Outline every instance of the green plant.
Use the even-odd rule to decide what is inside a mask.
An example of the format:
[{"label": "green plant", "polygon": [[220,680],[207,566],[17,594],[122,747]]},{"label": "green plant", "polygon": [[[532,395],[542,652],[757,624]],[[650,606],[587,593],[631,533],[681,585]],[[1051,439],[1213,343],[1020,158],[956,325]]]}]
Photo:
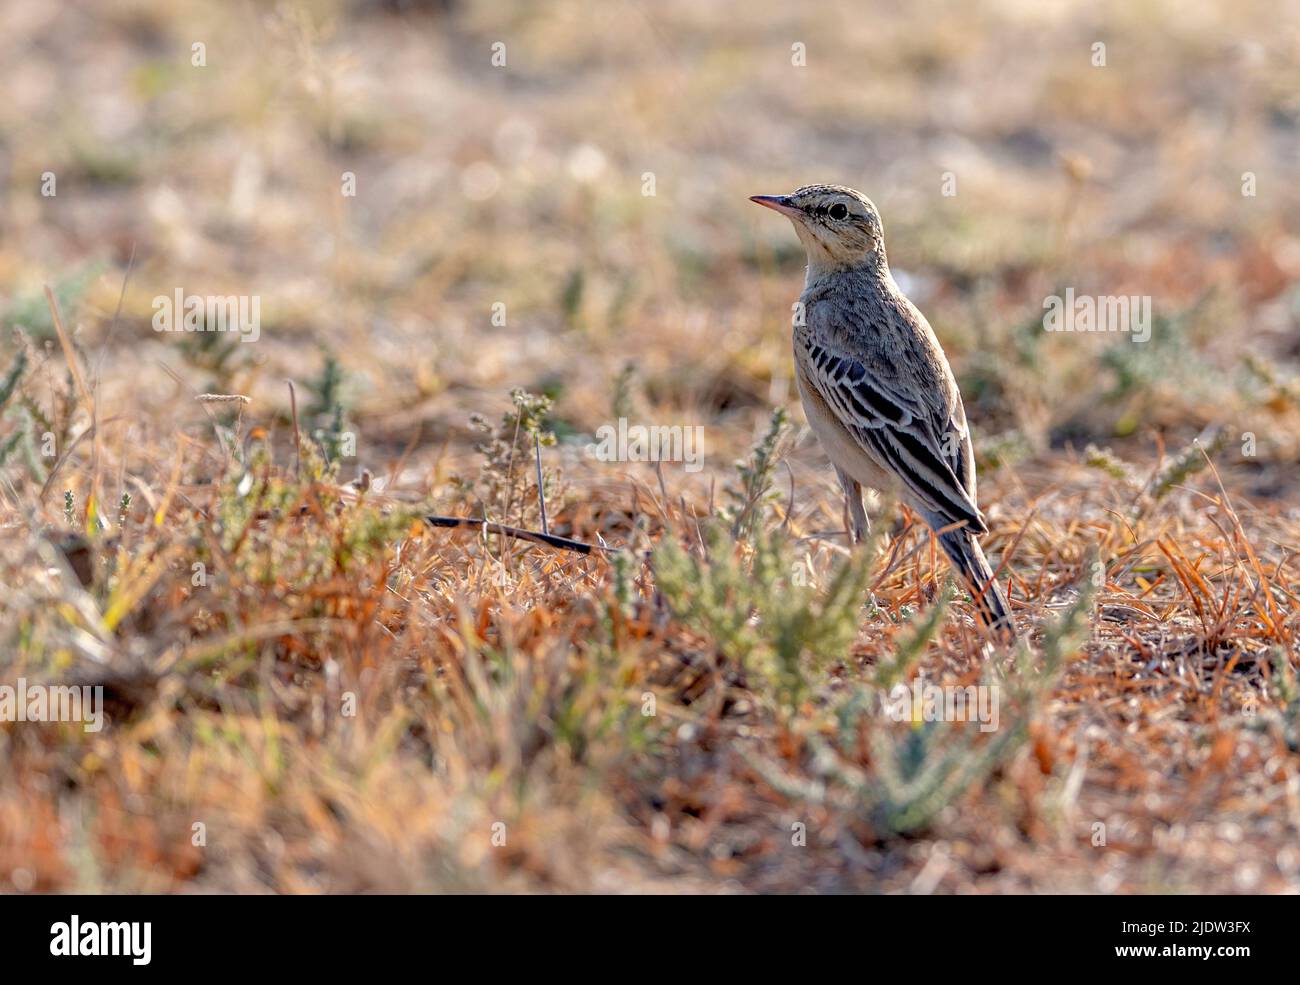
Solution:
[{"label": "green plant", "polygon": [[1053,688],[1069,655],[1077,649],[1089,627],[1095,592],[1089,580],[1082,580],[1076,600],[1043,635],[1041,654],[1035,655],[1025,642],[1017,648],[1010,673],[986,672],[981,686],[998,688],[1011,698],[995,733],[972,748],[966,727],[949,722],[914,723],[899,736],[896,729],[878,725],[871,732],[872,769],[869,783],[863,783],[861,774],[852,775],[850,785],[883,827],[900,834],[924,828],[944,809],[973,784],[981,781],[1022,747],[1029,735],[1029,727],[1044,698]]},{"label": "green plant", "polygon": [[[55,337],[55,329],[48,301],[42,289],[36,289],[18,295],[4,312],[4,323],[21,326],[30,335],[39,339],[51,339]],[[54,283],[52,290],[59,308],[67,316],[105,270],[103,263],[89,263]]]},{"label": "green plant", "polygon": [[743,540],[760,524],[765,506],[769,503],[773,489],[775,468],[784,452],[790,429],[788,412],[783,408],[777,408],[772,412],[767,430],[753,448],[749,457],[736,463],[739,484],[727,487],[726,493],[729,503],[722,511],[731,524],[732,537]]},{"label": "green plant", "polygon": [[555,445],[556,437],[549,424],[554,402],[549,396],[514,387],[510,392],[512,409],[504,413],[499,423],[494,425],[480,414],[471,415],[470,426],[481,435],[475,449],[484,457],[477,486],[462,479],[457,481],[461,489],[489,504],[495,504],[503,520],[515,519],[513,510],[518,503],[518,522],[525,526],[541,513],[538,480],[540,474],[541,493],[549,501],[554,501],[558,479],[553,470],[534,467],[540,447]]},{"label": "green plant", "polygon": [[224,392],[233,389],[232,378],[239,365],[247,363],[247,348],[240,343],[235,332],[195,331],[178,335],[178,345],[181,355],[188,364],[211,375],[204,388],[216,392]]},{"label": "green plant", "polygon": [[[811,772],[832,782],[833,788],[794,780],[773,764],[751,756],[750,761],[771,785],[785,794],[819,802],[839,801],[844,808],[865,814],[879,829],[900,836],[926,829],[944,809],[1010,759],[1026,742],[1031,724],[1060,675],[1067,657],[1078,649],[1089,626],[1095,591],[1085,578],[1073,603],[1045,633],[1039,654],[1023,643],[1016,650],[1010,672],[986,669],[980,687],[993,688],[1009,699],[999,710],[998,726],[988,737],[972,742],[969,726],[957,722],[915,720],[900,723],[888,721],[883,713],[888,687],[898,687],[920,652],[928,647],[943,619],[944,605],[919,618],[891,660],[879,666],[875,688],[860,686],[850,690],[835,711],[834,742],[815,726],[802,728],[812,758]],[[859,755],[864,746],[868,753],[864,762]]]},{"label": "green plant", "polygon": [[612,388],[611,409],[614,420],[630,418],[633,412],[633,393],[636,371],[635,363],[628,362],[622,368],[616,377]]},{"label": "green plant", "polygon": [[1226,445],[1229,431],[1225,428],[1210,428],[1169,458],[1152,478],[1145,491],[1151,498],[1157,502],[1190,477],[1207,467],[1211,457]]},{"label": "green plant", "polygon": [[719,655],[758,677],[757,694],[772,693],[777,711],[789,716],[809,694],[811,673],[833,661],[845,659],[857,632],[870,569],[861,556],[840,559],[829,572],[824,590],[817,590],[803,560],[796,560],[788,540],[779,531],[770,533],[757,529],[750,544],[737,543],[723,526],[715,522],[701,525],[705,548],[699,552],[688,552],[668,537],[655,549],[653,562],[657,586],[672,612],[684,623],[709,639]]},{"label": "green plant", "polygon": [[[25,351],[20,350],[9,370],[0,382],[0,412],[1,414],[19,386],[27,367],[27,357]],[[30,416],[20,421],[18,427],[6,438],[0,440],[0,466],[3,466],[8,457],[25,437],[30,442],[31,428]]]},{"label": "green plant", "polygon": [[326,353],[320,375],[306,384],[313,398],[306,410],[306,416],[311,425],[311,436],[319,447],[327,463],[334,463],[345,457],[351,457],[355,452],[353,435],[347,420],[347,409],[344,398],[345,374],[336,357],[331,353]]}]

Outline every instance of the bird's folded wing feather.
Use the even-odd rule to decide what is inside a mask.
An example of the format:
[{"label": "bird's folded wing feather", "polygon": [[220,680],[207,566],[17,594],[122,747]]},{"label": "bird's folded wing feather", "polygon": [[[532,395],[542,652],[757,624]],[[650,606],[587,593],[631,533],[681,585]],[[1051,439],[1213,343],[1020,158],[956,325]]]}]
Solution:
[{"label": "bird's folded wing feather", "polygon": [[[823,339],[804,342],[805,364],[809,378],[826,403],[847,430],[880,466],[897,475],[919,504],[928,509],[946,525],[963,521],[977,534],[988,529],[965,483],[958,477],[969,472],[966,456],[969,437],[964,426],[948,414],[948,420],[936,422],[924,405],[868,371],[861,361]],[[945,449],[940,435],[955,434]]]}]

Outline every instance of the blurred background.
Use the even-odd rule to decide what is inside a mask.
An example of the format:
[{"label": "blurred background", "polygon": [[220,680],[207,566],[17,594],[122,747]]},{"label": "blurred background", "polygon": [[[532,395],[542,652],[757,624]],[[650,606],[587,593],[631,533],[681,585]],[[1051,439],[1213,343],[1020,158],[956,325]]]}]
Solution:
[{"label": "blurred background", "polygon": [[[787,337],[790,306],[801,288],[802,252],[789,226],[746,200],[823,180],[861,188],[881,207],[897,279],[929,316],[958,371],[983,453],[1005,458],[1093,440],[1176,426],[1193,432],[1231,405],[1279,459],[1295,460],[1294,417],[1245,420],[1286,389],[1298,354],[1300,11],[1284,3],[932,3],[711,4],[426,2],[157,3],[2,5],[6,100],[0,108],[0,284],[6,321],[42,339],[52,330],[40,286],[56,286],[81,345],[102,358],[102,386],[140,411],[176,421],[177,375],[195,390],[246,393],[262,413],[287,408],[283,377],[315,375],[331,353],[343,367],[364,461],[409,444],[463,438],[468,410],[494,411],[511,385],[556,396],[558,417],[587,435],[608,416],[610,390],[632,363],[647,421],[704,424],[721,462],[766,420],[768,405],[793,402]],[[1079,294],[1150,295],[1157,324],[1148,346],[1113,337],[1049,336],[1042,331],[1043,299],[1070,286]],[[262,340],[157,335],[150,328],[153,298],[175,292],[260,296]],[[44,174],[56,176],[57,195],[41,195]],[[111,334],[130,256],[135,258]]]},{"label": "blurred background", "polygon": [[[1297,776],[1295,745],[1252,725],[1222,726],[1244,694],[1269,702],[1265,637],[1211,625],[1188,585],[1193,564],[1230,579],[1244,547],[1196,494],[1180,489],[1146,514],[1128,513],[1160,463],[1212,433],[1216,467],[1279,588],[1272,634],[1293,633],[1300,429],[1300,4],[1254,0],[791,2],[394,0],[24,2],[0,3],[0,377],[19,366],[0,420],[4,675],[58,680],[106,667],[118,727],[101,734],[0,729],[0,888],[242,891],[727,889],[917,891],[1275,891],[1300,885],[1295,812],[1278,793]],[[417,532],[394,554],[401,523],[304,506],[293,418],[370,500],[537,526],[535,490],[495,487],[517,387],[551,398],[552,521],[565,533],[626,543],[706,513],[777,407],[789,410],[798,433],[775,484],[819,578],[839,555],[807,541],[842,524],[834,476],[804,424],[791,374],[789,315],[802,287],[804,254],[788,222],[747,202],[817,181],[856,186],[879,205],[895,278],[931,321],[957,373],[974,431],[992,553],[1017,552],[1015,599],[1035,632],[1072,589],[1091,542],[1113,551],[1115,597],[1127,604],[1051,705],[1051,721],[933,831],[874,826],[853,803],[806,800],[755,771],[748,742],[792,772],[823,762],[808,751],[846,685],[873,670],[936,580],[920,532],[892,526],[907,564],[878,581],[862,640],[807,686],[812,699],[784,719],[759,678],[725,679],[721,645],[646,612],[605,652],[611,592],[632,608],[627,570]],[[704,427],[704,470],[592,461],[583,451],[597,429],[623,416],[643,424]],[[1150,297],[1152,337],[1044,332],[1044,299],[1066,293]],[[155,300],[176,294],[258,297],[260,337],[154,332]],[[264,438],[280,471],[279,503],[246,528],[236,481]],[[951,619],[925,654],[932,675],[978,680],[967,630]],[[208,594],[191,584],[191,563],[234,529],[245,529]],[[611,717],[667,669],[694,679],[663,686],[661,719]],[[343,687],[362,701],[355,724],[328,718]],[[806,853],[781,853],[793,822],[815,834]],[[84,566],[56,579],[47,540]],[[505,817],[510,849],[495,855],[482,836]],[[1185,566],[1152,547],[1159,537],[1188,544]],[[1114,851],[1096,852],[1095,819],[1112,825]],[[207,851],[190,840],[197,817],[214,833]],[[63,314],[65,345],[43,293],[48,284]],[[200,404],[198,394],[245,395],[248,403]]]}]

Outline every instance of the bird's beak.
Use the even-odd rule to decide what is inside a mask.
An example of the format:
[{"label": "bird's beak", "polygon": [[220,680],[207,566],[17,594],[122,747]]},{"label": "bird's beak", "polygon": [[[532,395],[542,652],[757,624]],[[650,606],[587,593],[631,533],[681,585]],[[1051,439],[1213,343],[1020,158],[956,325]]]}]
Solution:
[{"label": "bird's beak", "polygon": [[773,210],[790,217],[796,217],[802,214],[799,209],[791,205],[788,196],[770,196],[759,195],[750,197],[750,201]]}]

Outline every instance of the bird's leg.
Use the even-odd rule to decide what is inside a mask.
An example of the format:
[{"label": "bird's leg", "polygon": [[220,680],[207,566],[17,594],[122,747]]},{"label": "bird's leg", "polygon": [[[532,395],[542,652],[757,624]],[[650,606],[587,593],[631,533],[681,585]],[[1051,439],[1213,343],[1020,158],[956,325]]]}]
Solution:
[{"label": "bird's leg", "polygon": [[836,473],[843,489],[845,500],[845,517],[846,527],[850,532],[854,544],[862,544],[869,534],[870,524],[863,504],[861,484],[851,477],[842,469],[836,466]]}]

